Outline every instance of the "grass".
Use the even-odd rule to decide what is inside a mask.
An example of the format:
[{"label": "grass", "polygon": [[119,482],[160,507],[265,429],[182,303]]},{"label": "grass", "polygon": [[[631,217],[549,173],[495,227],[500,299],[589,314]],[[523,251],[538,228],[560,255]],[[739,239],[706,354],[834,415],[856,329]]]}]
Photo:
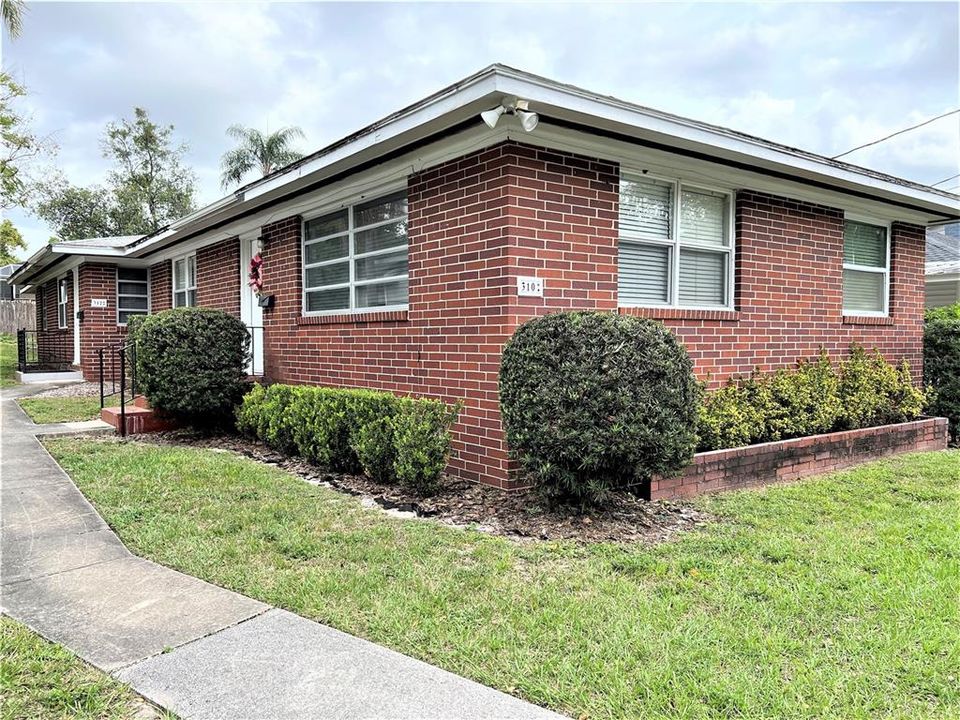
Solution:
[{"label": "grass", "polygon": [[960,716],[960,659],[957,630],[960,547],[957,507],[960,490],[960,451],[913,455],[805,482],[701,498],[698,503],[722,521],[657,547],[516,542],[428,522],[395,520],[330,490],[311,486],[278,470],[225,452],[57,437],[47,446],[132,550],[161,563],[353,633],[575,717],[604,718],[639,717],[706,718],[746,717],[949,718]]},{"label": "grass", "polygon": [[125,686],[83,662],[63,647],[47,641],[20,624],[6,617],[0,617],[0,716],[3,720],[53,718],[87,718],[101,720],[138,717],[138,711],[144,707],[143,701]]},{"label": "grass", "polygon": [[15,335],[7,333],[0,333],[0,387],[9,387],[17,384],[15,379],[16,363],[16,339]]},{"label": "grass", "polygon": [[[20,405],[31,419],[38,424],[82,421],[100,418],[100,400],[98,395],[94,397],[40,397],[23,398],[18,401]],[[117,397],[106,398],[106,405],[113,406],[120,404]]]}]

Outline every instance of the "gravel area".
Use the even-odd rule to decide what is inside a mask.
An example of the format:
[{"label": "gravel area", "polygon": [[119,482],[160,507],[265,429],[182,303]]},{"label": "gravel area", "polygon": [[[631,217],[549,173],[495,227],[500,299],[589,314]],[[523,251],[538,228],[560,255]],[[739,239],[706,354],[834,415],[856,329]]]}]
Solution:
[{"label": "gravel area", "polygon": [[182,430],[138,436],[136,442],[193,446],[234,452],[263,463],[275,465],[314,484],[323,485],[361,498],[361,502],[368,507],[380,507],[394,516],[430,518],[458,528],[468,526],[488,533],[516,539],[559,540],[655,544],[666,540],[678,533],[700,527],[715,519],[686,502],[672,501],[647,501],[628,492],[613,493],[609,502],[601,508],[549,504],[536,491],[526,490],[508,492],[450,477],[445,477],[441,490],[432,497],[420,497],[408,493],[396,486],[379,484],[366,477],[330,473],[301,459],[280,454],[258,441],[235,435],[205,435]]},{"label": "gravel area", "polygon": [[99,383],[95,382],[83,382],[81,383],[74,383],[67,385],[42,391],[31,396],[37,398],[56,397],[99,397]]}]

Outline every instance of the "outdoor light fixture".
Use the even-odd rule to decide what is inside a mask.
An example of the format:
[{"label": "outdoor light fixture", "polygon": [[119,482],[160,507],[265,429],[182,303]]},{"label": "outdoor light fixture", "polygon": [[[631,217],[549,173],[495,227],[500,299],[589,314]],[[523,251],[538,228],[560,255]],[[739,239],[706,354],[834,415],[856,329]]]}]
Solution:
[{"label": "outdoor light fixture", "polygon": [[539,116],[528,109],[528,101],[505,97],[500,106],[490,110],[480,113],[480,117],[491,129],[495,128],[501,116],[505,114],[515,115],[519,120],[522,128],[527,132],[531,132],[538,126]]}]

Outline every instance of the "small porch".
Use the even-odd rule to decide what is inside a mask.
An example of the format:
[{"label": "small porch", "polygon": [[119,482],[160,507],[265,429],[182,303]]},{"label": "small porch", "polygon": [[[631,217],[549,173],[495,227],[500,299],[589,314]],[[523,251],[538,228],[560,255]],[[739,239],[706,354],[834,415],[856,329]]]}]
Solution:
[{"label": "small porch", "polygon": [[36,330],[18,329],[17,334],[17,365],[16,378],[18,382],[26,384],[37,383],[83,381],[83,376],[74,363],[74,343],[72,331],[68,329],[46,330]]}]

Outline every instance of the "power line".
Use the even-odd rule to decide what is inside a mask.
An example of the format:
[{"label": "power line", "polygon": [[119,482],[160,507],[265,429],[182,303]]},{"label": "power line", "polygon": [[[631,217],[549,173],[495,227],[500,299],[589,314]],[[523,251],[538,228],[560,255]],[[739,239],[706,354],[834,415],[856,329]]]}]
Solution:
[{"label": "power line", "polygon": [[900,130],[880,139],[860,145],[833,157],[830,159],[837,159],[861,149],[886,141],[896,136],[913,130],[921,127],[948,116],[955,114],[960,113],[960,108],[958,108],[922,122],[916,125]]},{"label": "power line", "polygon": [[935,187],[949,181],[954,179],[960,177],[960,173],[944,179],[935,183],[930,184],[929,187]]}]

